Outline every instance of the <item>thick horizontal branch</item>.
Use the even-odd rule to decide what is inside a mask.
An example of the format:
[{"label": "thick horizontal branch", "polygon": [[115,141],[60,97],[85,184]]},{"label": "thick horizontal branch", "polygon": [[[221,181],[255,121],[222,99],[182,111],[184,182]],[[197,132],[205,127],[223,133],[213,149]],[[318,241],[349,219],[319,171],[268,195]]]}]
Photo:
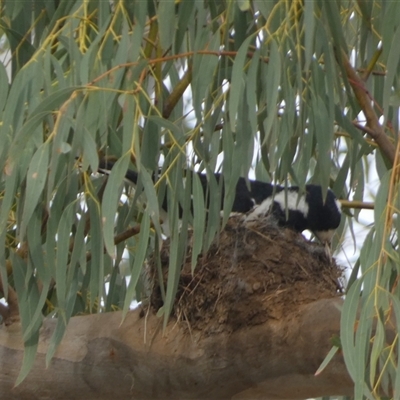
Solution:
[{"label": "thick horizontal branch", "polygon": [[129,313],[121,325],[121,312],[75,317],[70,320],[66,334],[49,368],[45,369],[45,356],[56,321],[51,319],[45,321],[41,334],[38,353],[32,370],[24,382],[18,387],[13,387],[20,368],[23,355],[23,345],[17,323],[10,327],[0,326],[0,392],[8,398],[29,399],[50,397],[55,400],[70,398],[98,399],[102,400],[120,398],[175,398],[221,399],[236,398],[301,399],[326,395],[351,395],[353,385],[347,374],[341,355],[337,355],[328,366],[317,378],[313,375],[330,349],[332,336],[339,333],[341,299],[327,299],[296,308],[283,320],[271,320],[263,324],[245,327],[233,332],[225,332],[204,337],[199,332],[187,330],[185,323],[170,322],[163,337],[162,332],[162,320],[151,314],[147,319],[139,310]]}]

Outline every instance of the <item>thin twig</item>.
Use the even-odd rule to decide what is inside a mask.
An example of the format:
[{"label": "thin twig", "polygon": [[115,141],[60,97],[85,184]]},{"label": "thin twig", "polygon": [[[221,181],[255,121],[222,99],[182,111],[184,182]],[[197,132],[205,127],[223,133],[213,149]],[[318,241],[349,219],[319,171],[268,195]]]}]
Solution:
[{"label": "thin twig", "polygon": [[[114,244],[117,245],[127,239],[138,234],[140,231],[140,225],[137,225],[137,226],[130,228],[114,237]],[[86,254],[86,260],[88,263],[91,259],[92,255],[91,251]],[[103,252],[106,253],[106,249],[104,246]]]},{"label": "thin twig", "polygon": [[381,54],[382,54],[383,49],[382,47],[378,49],[374,52],[374,53],[371,60],[368,65],[362,76],[362,79],[364,82],[367,81],[367,80],[371,74]]},{"label": "thin twig", "polygon": [[[184,53],[168,56],[161,57],[147,60],[148,64],[152,65],[160,63],[165,62],[191,57],[195,55],[208,55],[220,57],[234,57],[237,55],[237,51],[220,51],[202,50],[197,51],[191,51]],[[125,68],[136,66],[139,64],[139,61],[135,61],[117,65],[109,70],[103,73],[94,79],[86,85],[87,87],[94,86],[98,82],[106,77],[115,71],[120,69]],[[270,62],[268,57],[261,57],[260,60],[266,63]],[[248,52],[247,55],[250,59],[255,54]]]},{"label": "thin twig", "polygon": [[[386,71],[382,71],[372,70],[374,71],[370,71],[371,75],[378,76],[386,76],[387,72]],[[368,70],[364,68],[360,68],[356,70],[360,73],[366,74],[364,73]]]},{"label": "thin twig", "polygon": [[362,209],[366,209],[373,210],[374,208],[374,203],[370,202],[355,201],[343,200],[339,200],[341,204],[341,206],[345,208]]},{"label": "thin twig", "polygon": [[117,245],[122,242],[133,236],[134,236],[140,233],[140,225],[137,225],[137,226],[130,228],[123,232],[119,234],[114,237],[114,244]]},{"label": "thin twig", "polygon": [[366,125],[362,125],[357,122],[353,121],[352,124],[358,129],[371,136],[374,134],[373,130],[367,126]]}]

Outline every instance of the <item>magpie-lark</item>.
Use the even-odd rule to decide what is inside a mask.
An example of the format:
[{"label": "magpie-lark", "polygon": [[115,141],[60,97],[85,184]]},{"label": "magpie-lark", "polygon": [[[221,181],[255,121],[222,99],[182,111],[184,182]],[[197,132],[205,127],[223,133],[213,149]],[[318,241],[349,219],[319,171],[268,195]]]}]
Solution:
[{"label": "magpie-lark", "polygon": [[[251,222],[272,214],[277,220],[279,225],[301,232],[309,229],[324,245],[330,245],[333,235],[341,220],[341,204],[329,188],[324,201],[321,186],[310,184],[305,186],[305,193],[300,194],[299,187],[293,186],[286,189],[281,186],[254,180],[250,180],[240,177],[237,183],[235,196],[231,212],[246,214],[244,221]],[[106,161],[100,161],[99,172],[108,174],[114,163]],[[138,179],[136,171],[128,170],[125,176],[129,182],[136,184]],[[208,187],[208,181],[205,174],[198,173],[206,197]],[[162,208],[167,212],[167,201],[163,201]],[[215,177],[218,183],[222,176],[215,173]]]}]

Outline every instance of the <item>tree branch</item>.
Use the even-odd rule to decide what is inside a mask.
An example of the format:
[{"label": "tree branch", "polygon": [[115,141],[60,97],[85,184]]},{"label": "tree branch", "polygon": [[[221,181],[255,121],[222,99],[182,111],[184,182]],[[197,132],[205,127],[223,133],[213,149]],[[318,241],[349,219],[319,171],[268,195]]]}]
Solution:
[{"label": "tree branch", "polygon": [[133,236],[134,236],[140,233],[140,228],[141,228],[140,224],[133,227],[129,228],[123,232],[122,232],[114,237],[114,244],[117,245],[122,242]]},{"label": "tree branch", "polygon": [[23,356],[23,344],[20,332],[0,326],[0,370],[8,372],[0,377],[0,391],[7,398],[25,399],[50,397],[55,400],[68,398],[80,398],[84,392],[86,399],[145,398],[158,399],[180,398],[215,399],[253,399],[257,398],[280,399],[301,399],[326,395],[351,395],[353,388],[341,355],[336,355],[324,371],[315,378],[315,372],[331,347],[330,338],[339,333],[341,298],[321,300],[295,308],[284,320],[270,320],[261,325],[245,326],[239,330],[205,336],[199,331],[188,332],[185,324],[171,320],[163,335],[162,320],[153,315],[143,318],[139,309],[129,313],[121,325],[122,312],[89,315],[71,318],[65,336],[58,349],[49,369],[46,369],[45,356],[57,320],[47,318],[42,329],[37,357],[30,373],[20,386],[13,388]]},{"label": "tree branch", "polygon": [[342,207],[346,208],[361,209],[366,209],[373,210],[374,208],[374,203],[370,202],[355,201],[343,200],[341,198],[340,202]]},{"label": "tree branch", "polygon": [[187,71],[178,84],[177,84],[172,92],[164,102],[163,113],[163,118],[168,119],[172,111],[180,99],[182,98],[183,94],[191,82],[192,80],[192,67],[190,63],[189,63]]},{"label": "tree branch", "polygon": [[341,57],[337,57],[338,61],[341,60],[347,75],[348,80],[353,90],[359,104],[366,117],[367,125],[370,130],[367,132],[377,143],[382,152],[389,160],[392,165],[393,165],[395,157],[395,148],[392,142],[388,138],[371,104],[371,100],[367,89],[362,79],[357,74],[353,67],[352,67],[346,54],[342,51]]}]

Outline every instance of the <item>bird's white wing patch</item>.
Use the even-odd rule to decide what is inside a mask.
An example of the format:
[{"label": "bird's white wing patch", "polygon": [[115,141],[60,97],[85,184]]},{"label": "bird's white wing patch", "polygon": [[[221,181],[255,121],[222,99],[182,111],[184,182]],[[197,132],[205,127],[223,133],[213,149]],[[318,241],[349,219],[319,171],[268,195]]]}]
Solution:
[{"label": "bird's white wing patch", "polygon": [[286,206],[289,210],[295,211],[296,210],[301,212],[306,219],[309,210],[309,206],[305,199],[305,196],[303,195],[298,198],[298,191],[289,190],[287,193],[287,197],[285,199],[285,190],[278,193],[273,197],[269,197],[264,200],[261,204],[256,206],[250,214],[246,217],[245,221],[247,222],[256,220],[256,219],[269,213],[272,203],[274,202],[278,203],[282,211],[286,210]]},{"label": "bird's white wing patch", "polygon": [[245,218],[245,222],[249,222],[257,220],[260,216],[263,216],[269,213],[273,200],[271,197],[268,197],[259,205],[254,208],[249,215]]},{"label": "bird's white wing patch", "polygon": [[286,207],[290,210],[296,210],[301,212],[304,216],[306,218],[308,214],[309,208],[308,204],[305,200],[305,196],[303,195],[299,197],[297,191],[289,190],[287,193],[287,199],[285,199],[285,191],[282,191],[275,195],[274,199],[280,206],[283,211]]}]

